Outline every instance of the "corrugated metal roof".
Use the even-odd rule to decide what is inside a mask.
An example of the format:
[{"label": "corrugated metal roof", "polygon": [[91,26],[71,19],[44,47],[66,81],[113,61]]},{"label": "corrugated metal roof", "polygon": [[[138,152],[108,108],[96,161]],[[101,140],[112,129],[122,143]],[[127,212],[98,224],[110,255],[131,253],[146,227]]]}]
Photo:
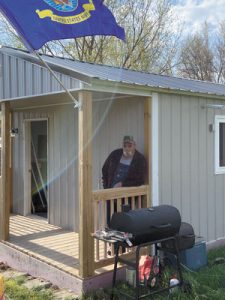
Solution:
[{"label": "corrugated metal roof", "polygon": [[[158,88],[190,92],[216,95],[225,96],[225,84],[217,84],[209,82],[181,78],[163,75],[154,74],[119,68],[103,65],[82,62],[65,58],[55,57],[44,55],[41,57],[47,62],[58,67],[76,72],[91,78],[95,78],[101,80],[106,80],[120,83],[124,83],[128,84],[146,86],[153,88]],[[13,49],[14,55],[18,55],[22,52],[24,55],[24,51]],[[34,56],[31,54],[25,53],[31,58]],[[12,49],[4,47],[6,50],[10,49],[12,53]]]}]

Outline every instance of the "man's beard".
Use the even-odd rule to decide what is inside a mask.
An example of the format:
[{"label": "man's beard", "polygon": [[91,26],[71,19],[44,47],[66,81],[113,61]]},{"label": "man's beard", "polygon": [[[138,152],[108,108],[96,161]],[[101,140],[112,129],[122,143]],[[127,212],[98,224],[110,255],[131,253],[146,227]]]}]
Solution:
[{"label": "man's beard", "polygon": [[133,155],[133,151],[123,151],[123,155],[126,157],[132,157]]}]

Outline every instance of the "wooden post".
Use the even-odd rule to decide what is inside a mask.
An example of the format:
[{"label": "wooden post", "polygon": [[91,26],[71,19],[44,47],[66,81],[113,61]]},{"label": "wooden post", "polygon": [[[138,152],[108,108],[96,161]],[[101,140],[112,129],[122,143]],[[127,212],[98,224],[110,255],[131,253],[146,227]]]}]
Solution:
[{"label": "wooden post", "polygon": [[[13,157],[12,152],[13,154],[12,147],[12,138],[10,138],[10,167],[9,182],[11,183],[10,186],[10,193],[9,197],[10,207],[10,213],[14,212],[13,211],[13,176],[12,172],[13,164]],[[12,114],[11,112],[9,117],[10,123],[10,130],[12,127]]]},{"label": "wooden post", "polygon": [[80,277],[85,278],[93,275],[94,271],[94,241],[90,234],[94,231],[93,218],[93,207],[94,209],[92,198],[92,96],[91,92],[79,92],[79,99],[81,103],[81,107],[78,112],[79,118],[78,116],[79,146],[79,196],[80,222],[79,231],[79,251],[80,255],[79,259],[80,267]]},{"label": "wooden post", "polygon": [[10,102],[2,102],[1,104],[2,120],[1,124],[2,140],[1,163],[1,167],[0,190],[0,240],[9,240],[9,229],[10,207],[11,188],[10,175]]},{"label": "wooden post", "polygon": [[149,186],[149,191],[147,197],[147,207],[150,207],[151,205],[151,200],[150,198],[152,186],[151,185],[152,180],[151,175],[152,158],[151,145],[152,138],[151,133],[151,111],[152,101],[151,97],[147,97],[145,100],[144,107],[144,142],[145,140],[144,149],[144,154],[147,161],[147,166],[148,174],[146,180],[146,184],[150,185]]}]

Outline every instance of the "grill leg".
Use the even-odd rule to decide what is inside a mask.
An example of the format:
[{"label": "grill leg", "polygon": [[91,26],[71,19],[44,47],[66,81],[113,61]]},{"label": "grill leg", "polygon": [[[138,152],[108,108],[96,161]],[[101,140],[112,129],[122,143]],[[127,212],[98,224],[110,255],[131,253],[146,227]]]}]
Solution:
[{"label": "grill leg", "polygon": [[182,286],[183,282],[182,270],[181,269],[180,254],[178,247],[177,238],[175,237],[173,241],[174,241],[174,248],[176,252],[177,267],[178,275],[179,273],[180,286]]},{"label": "grill leg", "polygon": [[154,248],[155,256],[159,255],[158,254],[158,249],[157,244],[158,243],[154,244]]},{"label": "grill leg", "polygon": [[140,290],[139,272],[139,266],[140,250],[140,246],[137,246],[136,253],[136,295],[135,300],[139,300]]},{"label": "grill leg", "polygon": [[112,286],[112,290],[110,300],[113,300],[114,296],[114,290],[116,282],[117,269],[118,261],[119,251],[119,247],[120,247],[118,243],[116,243],[115,246],[115,253],[114,268],[113,275]]}]

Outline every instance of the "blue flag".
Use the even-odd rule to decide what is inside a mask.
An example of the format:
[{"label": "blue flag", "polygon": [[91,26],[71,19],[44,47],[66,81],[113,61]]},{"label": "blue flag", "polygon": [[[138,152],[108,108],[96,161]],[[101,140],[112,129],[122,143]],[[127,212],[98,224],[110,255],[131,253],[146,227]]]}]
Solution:
[{"label": "blue flag", "polygon": [[53,40],[73,38],[81,37],[85,36],[102,35],[116,36],[120,39],[125,40],[125,36],[124,29],[119,26],[110,10],[103,4],[103,0],[0,0],[0,10],[13,26],[23,40],[24,43],[28,49],[35,50],[39,49],[47,42]]}]

